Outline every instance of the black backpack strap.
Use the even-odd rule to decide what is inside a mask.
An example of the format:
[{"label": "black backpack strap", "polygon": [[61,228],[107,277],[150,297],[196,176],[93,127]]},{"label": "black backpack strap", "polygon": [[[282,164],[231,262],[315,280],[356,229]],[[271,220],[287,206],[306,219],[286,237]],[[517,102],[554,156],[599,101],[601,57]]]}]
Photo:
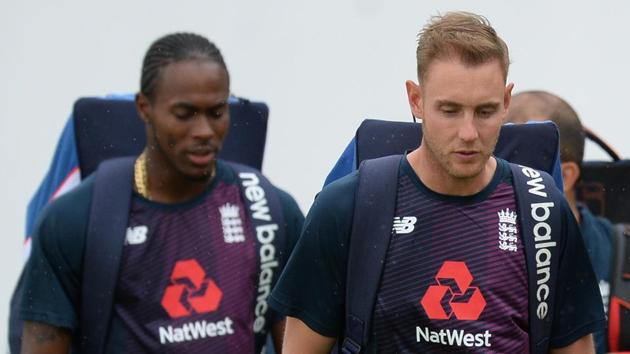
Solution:
[{"label": "black backpack strap", "polygon": [[103,162],[96,172],[89,219],[84,257],[80,318],[81,352],[99,354],[104,350],[113,308],[114,293],[118,277],[121,256],[125,238],[132,195],[132,187],[134,158],[122,158]]},{"label": "black backpack strap", "polygon": [[[548,174],[520,165],[510,164],[514,181],[514,186],[526,259],[528,279],[529,297],[530,353],[544,353],[548,352],[554,306],[559,259],[560,237],[562,224],[561,215],[558,211],[560,207],[561,199],[560,193],[553,180]],[[537,264],[537,259],[541,260],[542,264]]]},{"label": "black backpack strap", "polygon": [[254,333],[257,347],[264,345],[273,317],[268,305],[268,296],[280,275],[280,271],[285,263],[288,256],[285,252],[287,244],[286,226],[280,200],[274,186],[256,169],[240,164],[229,162],[228,164],[233,168],[238,178],[242,197],[246,205],[248,214],[255,237],[257,258],[257,264],[259,272],[257,288],[257,296],[254,308]]},{"label": "black backpack strap", "polygon": [[340,349],[342,354],[357,354],[363,351],[368,343],[371,322],[376,295],[380,281],[383,265],[389,245],[395,211],[399,165],[401,160],[401,155],[394,155],[371,160],[364,161],[359,168],[359,181],[356,195],[348,260],[346,292],[346,318],[344,338]]},{"label": "black backpack strap", "polygon": [[[622,262],[621,268],[620,277],[626,281],[630,281],[630,241],[629,243],[630,237],[630,223],[625,225],[621,225],[617,226],[617,230],[621,230],[617,234],[625,236],[624,242],[625,246],[618,248],[623,251],[625,256],[625,257],[619,260]],[[630,301],[630,290],[627,294]]]},{"label": "black backpack strap", "polygon": [[614,254],[611,278],[611,289],[608,314],[608,348],[610,352],[630,351],[630,224],[619,224],[615,226],[613,237],[613,250]]}]

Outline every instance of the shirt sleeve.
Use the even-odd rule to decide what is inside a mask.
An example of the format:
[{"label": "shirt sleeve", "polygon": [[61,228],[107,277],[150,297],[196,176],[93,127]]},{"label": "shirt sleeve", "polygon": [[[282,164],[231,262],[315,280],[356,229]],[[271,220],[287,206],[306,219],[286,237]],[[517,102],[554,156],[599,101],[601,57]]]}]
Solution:
[{"label": "shirt sleeve", "polygon": [[83,249],[87,224],[90,188],[88,183],[84,183],[76,189],[52,202],[43,212],[34,231],[32,253],[26,266],[23,295],[20,310],[20,316],[22,320],[46,323],[53,326],[75,330],[78,325],[77,305],[80,300]]},{"label": "shirt sleeve", "polygon": [[322,191],[316,199],[306,218],[301,236],[270,298],[270,305],[284,315],[298,318],[313,330],[324,336],[339,337],[344,321],[345,279],[349,236],[351,227],[357,177],[354,173],[333,183]]},{"label": "shirt sleeve", "polygon": [[287,254],[291,254],[299,238],[305,218],[297,203],[291,195],[285,191],[277,188],[279,198],[282,205],[287,241],[287,248],[286,250]]},{"label": "shirt sleeve", "polygon": [[562,219],[563,238],[565,245],[560,256],[559,273],[555,303],[555,307],[550,342],[551,348],[558,348],[566,346],[587,335],[602,329],[605,323],[602,301],[597,281],[590,261],[577,223],[567,203],[563,201],[562,208],[563,212]]},{"label": "shirt sleeve", "polygon": [[[283,257],[289,257],[293,250],[299,238],[304,221],[304,216],[297,203],[291,195],[285,191],[276,187],[276,190],[281,204],[285,226],[286,244],[282,249]],[[285,318],[285,316],[270,308],[268,314],[271,324],[277,323]]]}]

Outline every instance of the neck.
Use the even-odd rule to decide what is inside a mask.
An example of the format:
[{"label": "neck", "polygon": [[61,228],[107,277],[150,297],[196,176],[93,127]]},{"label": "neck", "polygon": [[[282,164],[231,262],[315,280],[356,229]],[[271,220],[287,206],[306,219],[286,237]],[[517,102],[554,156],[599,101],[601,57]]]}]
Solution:
[{"label": "neck", "polygon": [[186,201],[204,192],[211,180],[211,178],[195,180],[187,177],[181,173],[155,148],[148,148],[145,150],[146,156],[146,162],[147,182],[148,192],[151,197],[151,200],[162,203],[178,203]]},{"label": "neck", "polygon": [[441,194],[455,196],[468,196],[473,195],[479,192],[489,184],[493,177],[496,169],[497,163],[495,159],[491,157],[484,166],[479,174],[471,177],[459,178],[453,176],[444,170],[432,153],[422,144],[419,148],[408,154],[407,158],[414,171],[425,186],[434,191]]}]

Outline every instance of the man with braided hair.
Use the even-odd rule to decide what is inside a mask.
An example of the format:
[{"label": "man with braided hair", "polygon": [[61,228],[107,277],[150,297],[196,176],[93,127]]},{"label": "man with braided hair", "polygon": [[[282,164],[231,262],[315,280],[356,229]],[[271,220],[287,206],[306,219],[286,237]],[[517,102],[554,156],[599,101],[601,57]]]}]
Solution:
[{"label": "man with braided hair", "polygon": [[[283,264],[281,257],[289,253],[301,228],[303,216],[293,198],[285,192],[272,186],[256,171],[244,173],[244,167],[216,159],[230,125],[228,104],[231,78],[219,49],[204,37],[188,33],[175,33],[158,39],[150,47],[143,61],[140,90],[135,99],[137,109],[146,126],[147,146],[135,162],[129,161],[128,173],[134,177],[128,216],[115,287],[111,291],[112,309],[101,347],[86,349],[86,333],[91,333],[82,305],[86,300],[82,286],[87,268],[86,240],[92,232],[87,221],[96,213],[90,210],[97,195],[100,169],[75,189],[53,201],[41,216],[33,238],[33,248],[25,274],[25,288],[20,313],[24,323],[22,353],[67,353],[71,351],[107,353],[261,353],[265,334],[271,331],[277,348],[281,345],[283,319],[267,308],[266,297]],[[252,215],[268,220],[284,220],[283,224],[269,224],[259,229]],[[282,218],[274,219],[271,197],[277,202]],[[283,232],[285,236],[283,242],[276,236]]]}]

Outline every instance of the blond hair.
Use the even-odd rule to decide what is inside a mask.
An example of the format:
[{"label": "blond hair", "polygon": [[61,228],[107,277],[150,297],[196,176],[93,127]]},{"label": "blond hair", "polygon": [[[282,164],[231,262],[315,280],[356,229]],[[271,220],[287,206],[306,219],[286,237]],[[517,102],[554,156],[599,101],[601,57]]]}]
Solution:
[{"label": "blond hair", "polygon": [[433,16],[427,24],[418,35],[417,58],[418,79],[421,83],[426,78],[427,70],[432,61],[452,57],[457,57],[465,64],[474,66],[495,60],[499,61],[503,70],[504,78],[507,79],[509,64],[509,55],[507,46],[492,27],[487,19],[483,16],[467,12],[449,12],[443,15]]}]

